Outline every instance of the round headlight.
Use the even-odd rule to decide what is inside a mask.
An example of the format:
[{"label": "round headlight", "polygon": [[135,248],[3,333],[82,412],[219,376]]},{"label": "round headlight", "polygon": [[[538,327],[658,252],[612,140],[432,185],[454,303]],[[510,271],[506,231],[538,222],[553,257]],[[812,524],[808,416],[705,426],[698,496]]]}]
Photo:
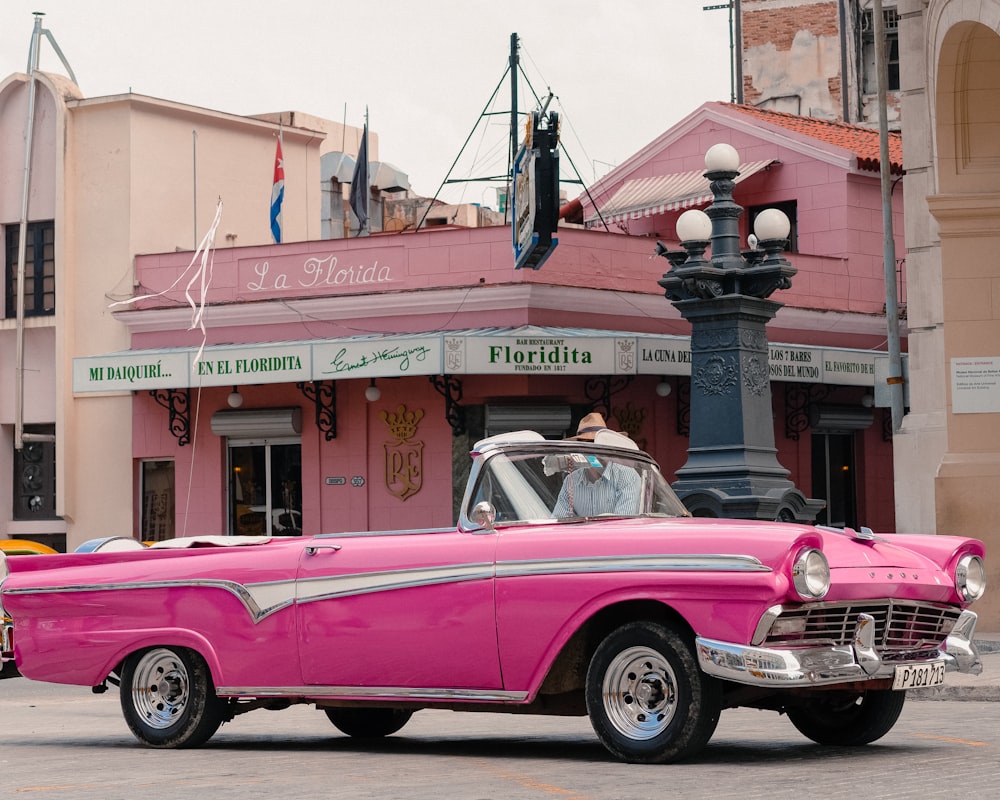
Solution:
[{"label": "round headlight", "polygon": [[794,563],[792,570],[793,583],[799,595],[805,599],[816,599],[824,597],[830,586],[830,569],[826,558],[820,550],[810,548],[802,551]]},{"label": "round headlight", "polygon": [[956,588],[964,600],[971,602],[977,600],[984,594],[986,586],[986,578],[984,562],[978,555],[966,555],[959,560],[956,570],[955,580]]}]

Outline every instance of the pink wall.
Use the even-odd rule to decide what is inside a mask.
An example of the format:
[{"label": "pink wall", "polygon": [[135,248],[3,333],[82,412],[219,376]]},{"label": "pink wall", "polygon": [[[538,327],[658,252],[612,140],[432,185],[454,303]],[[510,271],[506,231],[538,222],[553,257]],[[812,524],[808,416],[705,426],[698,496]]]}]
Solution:
[{"label": "pink wall", "polygon": [[[606,203],[625,180],[704,170],[704,153],[715,143],[725,142],[735,146],[743,163],[774,158],[777,163],[737,184],[733,198],[745,208],[793,200],[797,203],[798,251],[787,256],[798,271],[791,289],[781,293],[780,302],[802,308],[847,310],[863,313],[881,313],[884,304],[883,249],[881,187],[878,174],[854,174],[848,167],[852,160],[840,163],[845,154],[833,147],[830,161],[821,160],[814,154],[823,147],[813,140],[811,155],[739,129],[720,127],[718,121],[707,120],[693,127],[684,137],[656,147],[631,171],[622,171],[613,183],[601,188],[598,204]],[[608,225],[613,231],[675,243],[676,221],[683,209]],[[892,194],[895,247],[898,259],[904,256],[902,190],[896,187]],[[741,239],[745,242],[750,230],[745,216],[741,218]],[[584,205],[586,217],[594,213]]]},{"label": "pink wall", "polygon": [[[611,303],[582,320],[578,311],[524,307],[491,310],[486,320],[481,312],[432,311],[420,304],[420,289],[442,289],[534,284],[611,290],[663,297],[657,282],[670,267],[666,259],[654,257],[655,240],[579,229],[559,229],[559,245],[540,270],[513,270],[508,228],[497,227],[468,230],[438,230],[416,233],[216,251],[210,305],[387,293],[387,297],[404,293],[412,301],[401,305],[393,315],[370,319],[304,319],[294,323],[268,324],[249,304],[240,324],[217,325],[208,313],[208,344],[286,341],[376,333],[401,333],[498,325],[562,325],[687,335],[689,327],[665,298],[652,318],[626,303]],[[789,254],[789,259],[798,270],[791,289],[780,293],[773,298],[790,307],[877,314],[882,311],[885,296],[881,274],[881,242],[869,237],[869,246],[878,245],[878,256],[844,257]],[[175,282],[186,285],[189,275],[178,281],[192,258],[189,252],[137,257],[137,272],[144,292],[163,291]],[[866,347],[878,344],[843,328],[812,341],[808,333],[784,329],[781,314],[768,331],[771,341]],[[202,342],[200,330],[179,330],[133,333],[133,348],[196,346]],[[136,307],[187,307],[182,289],[172,289],[162,298],[141,301]],[[313,283],[311,258],[330,264],[335,257],[339,268],[327,281]],[[357,275],[383,274],[385,281],[358,282]],[[265,264],[269,279],[259,288]],[[462,252],[461,258],[451,252],[454,246]]]},{"label": "pink wall", "polygon": [[[371,404],[363,398],[367,380],[337,380],[337,438],[328,442],[315,426],[313,405],[292,385],[240,386],[245,408],[300,406],[303,414],[302,437],[303,523],[304,533],[451,526],[452,488],[452,432],[445,419],[444,401],[425,377],[394,379],[380,379],[381,398]],[[190,444],[180,447],[168,430],[168,414],[143,391],[135,396],[133,430],[135,460],[175,459],[177,535],[217,534],[226,530],[225,442],[210,429],[211,414],[227,408],[228,387],[202,389],[199,407],[197,391],[193,391],[191,417],[199,419]],[[611,427],[630,430],[640,445],[657,459],[669,481],[687,460],[688,438],[678,432],[677,417],[679,390],[686,379],[670,378],[673,391],[665,398],[655,392],[657,376],[639,376],[612,398]],[[876,409],[873,427],[856,435],[859,520],[877,530],[893,530],[892,445],[881,438],[881,409]],[[556,402],[585,405],[590,402],[583,392],[583,379],[575,377],[471,376],[464,376],[462,404]],[[405,500],[387,490],[386,451],[398,444],[381,415],[396,412],[399,406],[425,412],[409,444],[421,443],[421,490]],[[811,489],[811,430],[804,430],[797,441],[785,436],[785,384],[775,383],[772,391],[778,461],[791,472],[790,477],[808,496]],[[863,388],[839,387],[828,402],[858,405]],[[344,478],[343,484],[327,485],[326,478]]]},{"label": "pink wall", "polygon": [[[302,407],[303,521],[304,533],[442,526],[451,525],[451,431],[444,418],[443,401],[426,379],[381,380],[382,396],[378,402],[368,404],[363,395],[369,381],[347,380],[337,382],[337,437],[328,442],[315,425],[314,407],[294,385],[240,386],[245,401],[241,409],[293,406]],[[192,390],[190,416],[192,424],[191,443],[181,447],[168,429],[168,413],[145,392],[135,394],[132,436],[137,469],[141,459],[174,459],[177,535],[219,534],[226,530],[226,442],[211,431],[211,415],[227,408],[228,387]],[[404,501],[386,489],[385,448],[396,443],[380,413],[396,411],[400,405],[425,411],[413,440],[423,442],[421,491]],[[326,477],[347,479],[343,485],[327,485]],[[353,485],[352,478],[363,477],[363,485]]]},{"label": "pink wall", "polygon": [[[655,280],[662,274],[665,261],[651,259],[654,243],[591,231],[568,229],[559,231],[559,245],[541,270],[514,270],[509,226],[471,229],[433,229],[416,233],[398,233],[353,239],[329,240],[260,247],[217,249],[214,254],[213,276],[207,300],[214,304],[442,288],[520,283],[539,283],[659,293]],[[139,301],[137,308],[161,307],[187,303],[183,290],[194,271],[186,272],[193,257],[190,252],[137,256],[136,268],[142,294],[164,293],[162,297]]]}]

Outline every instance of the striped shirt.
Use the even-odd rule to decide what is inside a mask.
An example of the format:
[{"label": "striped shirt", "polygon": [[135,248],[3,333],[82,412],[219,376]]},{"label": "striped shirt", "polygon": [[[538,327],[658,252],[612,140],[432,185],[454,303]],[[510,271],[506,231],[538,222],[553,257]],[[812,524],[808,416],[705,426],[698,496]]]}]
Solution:
[{"label": "striped shirt", "polygon": [[611,461],[595,481],[587,475],[595,471],[587,468],[575,468],[565,479],[553,510],[553,517],[588,516],[607,514],[630,516],[640,514],[640,501],[641,481],[638,474],[633,468]]}]

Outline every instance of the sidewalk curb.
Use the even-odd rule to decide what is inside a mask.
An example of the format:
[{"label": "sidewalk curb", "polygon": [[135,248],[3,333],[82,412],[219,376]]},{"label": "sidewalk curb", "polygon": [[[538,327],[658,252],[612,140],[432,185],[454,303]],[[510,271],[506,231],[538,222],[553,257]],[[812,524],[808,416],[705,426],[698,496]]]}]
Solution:
[{"label": "sidewalk curb", "polygon": [[990,701],[995,702],[1000,701],[1000,686],[945,686],[928,689],[914,689],[907,692],[909,700],[918,701]]},{"label": "sidewalk curb", "polygon": [[996,638],[980,640],[976,638],[975,643],[983,662],[983,671],[978,675],[951,672],[947,674],[945,684],[938,687],[911,690],[907,691],[908,699],[918,701],[981,701],[1000,702],[1000,641]]}]

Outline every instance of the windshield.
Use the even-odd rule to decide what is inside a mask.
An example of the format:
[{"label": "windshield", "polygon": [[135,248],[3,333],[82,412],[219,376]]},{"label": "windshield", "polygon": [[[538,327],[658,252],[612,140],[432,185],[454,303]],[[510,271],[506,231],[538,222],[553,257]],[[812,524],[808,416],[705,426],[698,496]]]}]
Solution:
[{"label": "windshield", "polygon": [[589,448],[583,442],[579,448],[559,450],[546,455],[535,452],[498,453],[487,460],[472,494],[469,510],[481,501],[489,502],[496,512],[495,523],[536,522],[557,519],[576,519],[600,516],[633,517],[644,516],[687,517],[687,512],[659,471],[655,463],[617,451],[612,454],[607,449]]}]

